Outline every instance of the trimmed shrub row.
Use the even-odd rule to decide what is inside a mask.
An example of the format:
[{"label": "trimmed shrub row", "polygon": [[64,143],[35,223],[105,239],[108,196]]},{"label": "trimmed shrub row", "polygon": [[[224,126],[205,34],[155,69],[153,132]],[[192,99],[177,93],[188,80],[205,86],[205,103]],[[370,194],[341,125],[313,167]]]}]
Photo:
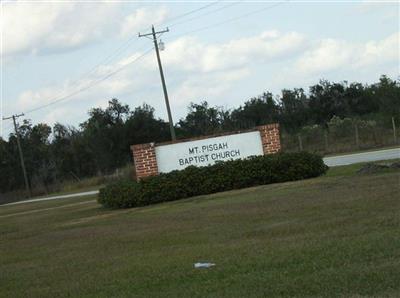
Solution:
[{"label": "trimmed shrub row", "polygon": [[197,167],[191,166],[179,171],[173,171],[169,173],[143,179],[138,182],[127,180],[112,183],[101,189],[97,201],[105,207],[114,208],[125,208],[143,206],[168,201],[172,201],[195,196],[265,184],[297,180],[320,176],[326,172],[328,168],[320,156],[305,152],[299,153],[281,153],[263,156],[256,156],[248,158],[223,162],[204,167]]}]

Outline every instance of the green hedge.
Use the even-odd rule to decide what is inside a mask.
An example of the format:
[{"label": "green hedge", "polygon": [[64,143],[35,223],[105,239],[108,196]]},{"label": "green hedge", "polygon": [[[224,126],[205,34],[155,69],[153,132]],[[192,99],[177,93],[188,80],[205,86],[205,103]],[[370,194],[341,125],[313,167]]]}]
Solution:
[{"label": "green hedge", "polygon": [[125,208],[149,205],[161,202],[177,200],[194,196],[265,184],[297,180],[320,176],[326,172],[328,168],[320,156],[305,152],[298,153],[282,153],[271,155],[250,157],[246,159],[223,162],[204,167],[197,167],[191,166],[179,171],[173,171],[169,173],[143,179],[139,182],[123,180],[110,184],[100,190],[98,202],[106,207],[115,208]]}]

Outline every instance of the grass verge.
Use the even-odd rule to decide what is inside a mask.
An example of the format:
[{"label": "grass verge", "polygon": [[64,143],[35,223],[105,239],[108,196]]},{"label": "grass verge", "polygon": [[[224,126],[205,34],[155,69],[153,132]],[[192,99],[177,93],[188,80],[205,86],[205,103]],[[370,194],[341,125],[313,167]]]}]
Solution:
[{"label": "grass verge", "polygon": [[[141,208],[122,210],[107,210],[100,208],[92,197],[0,207],[0,247],[1,297],[64,297],[68,296],[91,297],[228,297],[325,296],[329,297],[400,296],[400,203],[398,196],[400,188],[399,172],[388,172],[371,175],[354,175],[357,167],[353,165],[330,169],[327,176],[308,180],[262,186],[198,197]],[[217,264],[214,268],[203,270],[193,269],[193,262],[210,261]]]}]

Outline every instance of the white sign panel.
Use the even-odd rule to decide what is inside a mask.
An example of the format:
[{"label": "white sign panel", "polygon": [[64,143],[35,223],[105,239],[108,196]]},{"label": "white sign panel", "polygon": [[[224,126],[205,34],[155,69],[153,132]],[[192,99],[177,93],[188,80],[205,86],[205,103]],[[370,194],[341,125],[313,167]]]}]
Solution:
[{"label": "white sign panel", "polygon": [[256,155],[263,155],[263,151],[260,133],[259,131],[209,138],[200,140],[166,145],[156,146],[155,150],[159,173],[166,173],[175,170],[180,170],[192,165],[195,166],[205,166],[213,164],[217,161],[225,161],[233,159],[238,159]]}]

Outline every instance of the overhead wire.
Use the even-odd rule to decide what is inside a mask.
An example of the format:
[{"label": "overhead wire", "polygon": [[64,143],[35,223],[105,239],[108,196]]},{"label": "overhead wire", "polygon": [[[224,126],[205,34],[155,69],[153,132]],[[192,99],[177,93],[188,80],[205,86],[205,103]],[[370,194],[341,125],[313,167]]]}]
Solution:
[{"label": "overhead wire", "polygon": [[174,20],[183,18],[187,16],[195,13],[217,4],[220,3],[220,0],[219,1],[215,1],[205,5],[193,10],[187,12],[176,16],[161,22],[153,24],[155,26],[166,25],[171,26],[173,25],[168,25],[171,20]]},{"label": "overhead wire", "polygon": [[193,33],[202,31],[214,28],[214,27],[218,27],[224,24],[232,22],[246,17],[260,13],[264,11],[272,9],[287,2],[290,2],[290,0],[285,0],[272,5],[270,5],[266,7],[252,11],[246,13],[229,19],[206,26],[198,28],[178,34],[170,35],[169,34],[168,38],[177,37],[179,37]]},{"label": "overhead wire", "polygon": [[[128,38],[125,42],[121,44],[121,46],[116,49],[113,53],[108,55],[105,59],[101,60],[102,61],[98,63],[83,75],[91,73],[100,66],[105,64],[108,61],[115,56],[117,56],[125,51],[128,46],[129,48],[129,43],[137,37],[137,35],[135,34]],[[209,7],[218,3],[220,1],[216,1],[200,7],[177,16],[171,18],[171,20],[178,19],[197,12],[204,9]],[[159,24],[163,24],[166,22],[162,22]]]},{"label": "overhead wire", "polygon": [[[94,74],[96,70],[98,70],[101,66],[105,66],[109,64],[105,63],[109,61],[111,62],[112,58],[112,56],[118,56],[117,54],[115,55],[110,55],[108,56],[100,62],[98,63],[80,76],[76,79],[69,83],[69,88],[73,87],[72,86],[76,85],[82,80],[85,78],[89,77],[89,76]],[[59,95],[54,96],[53,100],[57,100],[60,96],[63,96],[64,92],[61,92],[57,94]],[[142,47],[137,50],[141,50],[145,47]]]},{"label": "overhead wire", "polygon": [[[96,85],[114,75],[122,70],[127,66],[132,64],[139,60],[150,52],[154,48],[150,48],[146,52],[127,64],[117,70],[112,72],[88,85],[66,95],[56,99],[44,105],[39,106],[30,110],[26,111],[25,114],[34,112],[52,105],[65,100],[79,93],[91,88]],[[291,0],[285,0],[272,5],[234,17],[226,20],[185,32],[178,34],[168,36],[169,38],[174,37],[178,37],[197,32],[214,28],[230,22],[231,22],[253,15],[276,7],[286,2],[288,2]],[[216,1],[192,11],[178,16],[176,18],[184,17],[190,14],[206,8],[219,2],[220,1]],[[224,6],[202,15],[205,16],[209,14],[229,7],[242,1],[238,1]],[[89,71],[91,72],[103,64],[98,64]],[[185,23],[184,21],[173,24],[172,26]],[[195,17],[190,19],[186,20],[187,22],[195,19]],[[125,43],[134,38],[132,37]],[[109,59],[107,57],[105,60]],[[118,48],[121,49],[122,47]]]},{"label": "overhead wire", "polygon": [[[137,35],[132,35],[111,53],[107,55],[104,59],[102,59],[88,70],[81,75],[71,83],[70,82],[70,86],[72,86],[80,82],[79,81],[95,72],[95,70],[99,68],[100,66],[105,65],[113,60],[113,58],[118,56],[124,52],[130,45],[130,43],[136,36]],[[63,93],[58,94],[60,95],[55,96],[55,99],[56,98],[62,95]]]},{"label": "overhead wire", "polygon": [[25,112],[23,113],[26,114],[31,113],[55,104],[65,100],[81,92],[91,88],[119,72],[126,68],[127,66],[132,64],[138,61],[145,56],[150,53],[153,49],[153,47],[152,47],[136,58],[130,62],[124,65],[116,70],[97,80],[81,88],[62,97],[56,100],[50,102],[46,104],[32,109]]},{"label": "overhead wire", "polygon": [[[199,11],[207,8],[218,3],[220,1],[216,1],[200,7],[187,12],[180,15],[174,16],[176,17],[171,17],[171,19],[159,23],[153,24],[156,25],[162,25],[170,21],[170,20],[179,19],[188,15],[195,13]],[[121,52],[121,50],[124,51],[124,48],[126,48],[130,41],[131,42],[136,36],[137,38],[137,34],[134,34],[118,48],[117,48],[116,52]],[[110,56],[114,56],[115,54],[116,53],[109,55]],[[109,58],[107,57],[103,60],[107,60]]]},{"label": "overhead wire", "polygon": [[[68,85],[73,86],[79,83],[83,79],[94,73],[100,66],[105,65],[109,62],[111,62],[113,58],[118,56],[124,52],[129,46],[129,43],[138,35],[133,35],[127,40],[119,47],[112,53],[108,55],[98,63],[96,64],[87,71],[81,75],[71,83]],[[182,18],[212,6],[220,2],[219,1],[215,1],[205,5],[182,14],[173,17],[166,21],[159,23],[158,25],[166,23],[166,22]],[[56,103],[61,101],[72,96],[69,94],[64,96],[64,92],[61,92],[52,99],[52,102]],[[27,111],[26,113],[30,113],[41,109],[47,107],[51,105],[51,103],[49,103]],[[81,88],[76,91],[71,93],[72,94],[76,94],[83,91],[89,88]]]},{"label": "overhead wire", "polygon": [[[117,56],[124,52],[129,46],[129,44],[137,35],[135,34],[130,37],[124,42],[112,53],[108,55],[98,63],[95,65],[82,75],[81,75],[79,79],[75,80],[74,82],[78,81],[84,77],[92,73],[100,66],[106,64],[107,62],[112,60],[112,58]],[[201,10],[216,4],[220,1],[216,1],[198,8],[187,12],[182,14],[175,17],[172,17],[171,20],[178,19],[197,12]]]},{"label": "overhead wire", "polygon": [[170,24],[168,27],[172,27],[190,22],[197,19],[201,17],[207,16],[213,13],[215,13],[222,10],[227,8],[238,4],[244,1],[242,0],[240,1],[229,3],[216,9],[209,11],[199,15],[193,17],[188,19]]}]

